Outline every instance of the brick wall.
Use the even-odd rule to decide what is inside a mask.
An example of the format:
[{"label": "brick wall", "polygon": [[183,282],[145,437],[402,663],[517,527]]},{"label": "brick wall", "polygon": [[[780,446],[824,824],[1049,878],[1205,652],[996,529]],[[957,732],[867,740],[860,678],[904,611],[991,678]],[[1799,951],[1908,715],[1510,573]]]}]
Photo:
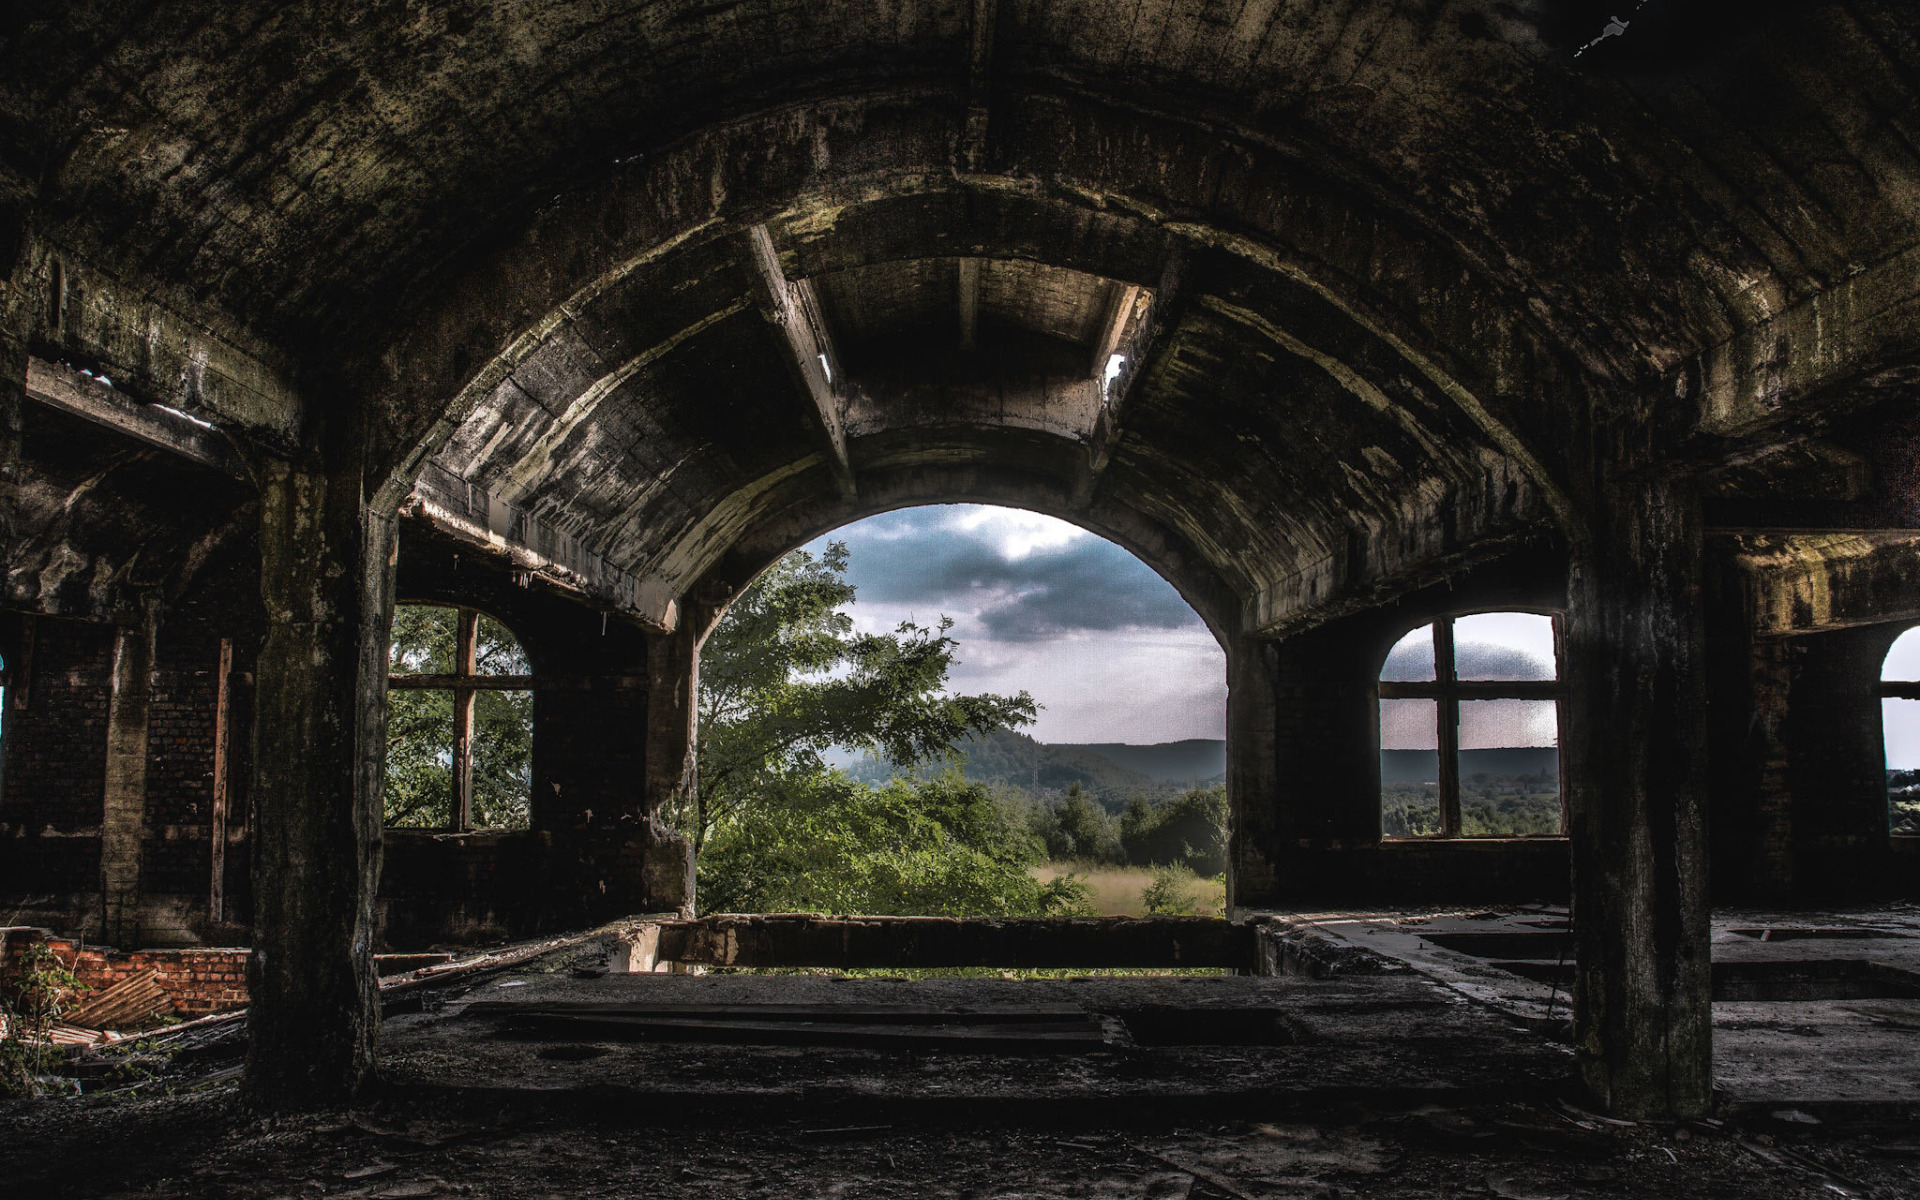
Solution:
[{"label": "brick wall", "polygon": [[150,969],[157,971],[157,981],[172,1000],[174,1015],[188,1019],[246,1006],[248,999],[246,978],[247,948],[204,948],[140,951],[129,953],[88,947],[74,940],[55,937],[45,930],[13,928],[0,932],[4,939],[4,958],[0,958],[0,987],[13,978],[28,947],[41,942],[49,946],[60,961],[90,989],[87,999],[128,977]]},{"label": "brick wall", "polygon": [[106,625],[42,618],[34,621],[32,657],[15,647],[8,665],[17,682],[8,688],[6,711],[0,719],[0,753],[4,753],[4,795],[0,797],[0,878],[6,878],[8,893],[72,893],[96,891],[99,884],[99,842],[105,762],[105,735],[112,663],[113,629]]},{"label": "brick wall", "polygon": [[145,836],[142,849],[142,888],[149,893],[203,895],[209,888],[215,718],[220,637],[213,630],[176,623],[161,625],[156,652],[155,684],[149,717]]}]

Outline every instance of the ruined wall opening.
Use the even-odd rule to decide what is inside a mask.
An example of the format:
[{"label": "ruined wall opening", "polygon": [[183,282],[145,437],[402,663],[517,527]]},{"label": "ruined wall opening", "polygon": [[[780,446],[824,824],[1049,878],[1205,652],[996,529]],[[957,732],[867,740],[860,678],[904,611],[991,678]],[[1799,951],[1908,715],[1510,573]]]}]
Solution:
[{"label": "ruined wall opening", "polygon": [[813,912],[927,916],[1214,915],[1223,910],[1226,857],[1225,657],[1219,643],[1175,588],[1124,548],[1052,516],[979,504],[939,504],[892,510],[818,536],[776,563],[738,596],[701,651],[700,796],[669,818],[696,842],[702,912]]},{"label": "ruined wall opening", "polygon": [[1894,836],[1920,836],[1920,626],[1899,635],[1881,663],[1880,687],[1889,829]]},{"label": "ruined wall opening", "polygon": [[1563,690],[1558,616],[1542,612],[1502,611],[1447,615],[1407,633],[1392,646],[1378,675],[1382,836],[1389,838],[1496,838],[1564,835],[1566,827],[1559,752]]},{"label": "ruined wall opening", "polygon": [[461,833],[479,830],[523,830],[529,828],[533,739],[533,673],[521,641],[498,620],[473,608],[426,604],[397,604],[390,645],[385,814],[388,827]]}]

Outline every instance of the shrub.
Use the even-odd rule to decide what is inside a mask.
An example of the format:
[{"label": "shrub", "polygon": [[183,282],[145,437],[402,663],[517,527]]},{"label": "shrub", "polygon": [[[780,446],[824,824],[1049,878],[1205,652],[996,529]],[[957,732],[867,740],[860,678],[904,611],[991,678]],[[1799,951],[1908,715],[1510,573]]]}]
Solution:
[{"label": "shrub", "polygon": [[38,1095],[56,1053],[48,1034],[61,1015],[71,1009],[78,994],[86,989],[45,942],[28,947],[19,964],[19,974],[0,995],[0,1023],[5,1025],[4,1037],[0,1037],[0,1094]]}]

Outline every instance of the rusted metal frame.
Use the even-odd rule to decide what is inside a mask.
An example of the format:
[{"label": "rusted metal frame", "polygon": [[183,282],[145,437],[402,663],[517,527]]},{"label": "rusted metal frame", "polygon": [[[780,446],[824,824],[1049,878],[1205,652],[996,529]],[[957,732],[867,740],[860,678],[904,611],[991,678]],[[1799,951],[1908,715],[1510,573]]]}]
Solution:
[{"label": "rusted metal frame", "polygon": [[219,645],[213,730],[213,759],[210,810],[210,849],[209,920],[216,922],[224,921],[224,881],[227,845],[229,772],[228,749],[231,697],[232,639],[222,638]]},{"label": "rusted metal frame", "polygon": [[457,610],[457,628],[455,668],[458,679],[454,686],[454,738],[452,768],[452,809],[450,827],[455,832],[468,832],[472,827],[473,728],[476,691],[472,685],[476,670],[478,610],[462,607]]}]

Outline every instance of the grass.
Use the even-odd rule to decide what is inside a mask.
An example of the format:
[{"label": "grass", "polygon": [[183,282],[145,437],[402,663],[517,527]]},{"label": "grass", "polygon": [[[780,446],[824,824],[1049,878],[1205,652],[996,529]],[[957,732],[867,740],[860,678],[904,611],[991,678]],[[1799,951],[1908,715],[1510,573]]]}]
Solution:
[{"label": "grass", "polygon": [[[1152,869],[1144,867],[1119,867],[1101,864],[1080,864],[1068,862],[1052,862],[1032,869],[1034,877],[1044,884],[1068,873],[1078,874],[1091,890],[1093,911],[1099,915],[1126,916],[1147,916],[1143,894],[1154,881]],[[1218,915],[1224,907],[1224,880],[1200,878],[1195,881],[1199,911]]]}]

